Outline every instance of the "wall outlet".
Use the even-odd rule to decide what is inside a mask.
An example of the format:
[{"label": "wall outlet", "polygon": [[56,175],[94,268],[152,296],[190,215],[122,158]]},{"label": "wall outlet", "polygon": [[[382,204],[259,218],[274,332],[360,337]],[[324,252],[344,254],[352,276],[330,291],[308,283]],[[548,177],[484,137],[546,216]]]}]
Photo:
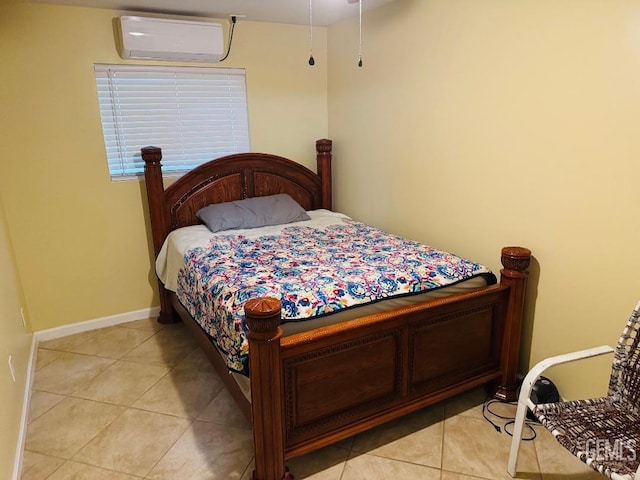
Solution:
[{"label": "wall outlet", "polygon": [[8,361],[10,372],[14,383],[16,380],[15,373],[15,369],[12,360],[12,355],[9,355],[8,360]]},{"label": "wall outlet", "polygon": [[27,325],[26,327],[26,322],[24,313],[24,309],[25,308],[21,307],[20,312],[20,314],[23,326],[25,329],[26,331]]}]

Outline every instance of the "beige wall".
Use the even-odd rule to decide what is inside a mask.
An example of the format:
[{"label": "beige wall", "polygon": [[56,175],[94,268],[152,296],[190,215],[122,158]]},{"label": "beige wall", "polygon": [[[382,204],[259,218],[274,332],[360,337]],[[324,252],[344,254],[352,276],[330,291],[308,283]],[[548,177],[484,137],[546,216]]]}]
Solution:
[{"label": "beige wall", "polygon": [[[2,407],[0,411],[0,430],[2,434],[0,450],[0,478],[11,478],[19,432],[27,374],[28,363],[32,334],[25,332],[20,315],[20,309],[24,305],[21,289],[14,262],[12,249],[7,233],[3,204],[0,198],[0,366],[0,403]],[[9,356],[11,356],[15,371],[15,382],[12,377],[8,365]]]},{"label": "beige wall", "polygon": [[[146,203],[139,181],[111,183],[107,169],[92,67],[93,63],[125,63],[116,53],[112,24],[119,11],[57,6],[20,2],[0,7],[0,103],[3,109],[0,118],[0,190],[5,201],[6,217],[33,327],[37,330],[157,306],[155,277],[151,270],[150,243],[143,207]],[[318,61],[315,69],[308,68],[308,31],[305,27],[241,22],[237,24],[232,54],[222,66],[246,68],[252,150],[285,155],[313,168],[315,164],[315,139],[327,136],[327,92],[326,29],[316,28],[314,53]]]},{"label": "beige wall", "polygon": [[[640,175],[640,3],[634,1],[580,0],[399,0],[366,16],[364,23],[364,68],[357,69],[357,24],[353,20],[329,28],[329,132],[335,143],[336,207],[358,218],[481,261],[499,270],[499,248],[514,243],[532,248],[535,258],[530,292],[535,300],[535,311],[530,303],[524,338],[523,366],[553,354],[615,341],[640,295],[640,205],[637,186]],[[590,394],[605,387],[610,358],[605,361],[552,372],[564,395]],[[601,376],[599,389],[588,388],[591,367]]]}]

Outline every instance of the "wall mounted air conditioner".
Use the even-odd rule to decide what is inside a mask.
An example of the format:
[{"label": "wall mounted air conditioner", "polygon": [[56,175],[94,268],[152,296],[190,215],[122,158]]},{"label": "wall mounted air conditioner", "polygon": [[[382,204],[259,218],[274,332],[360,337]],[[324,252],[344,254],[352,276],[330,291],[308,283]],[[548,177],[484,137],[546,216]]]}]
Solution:
[{"label": "wall mounted air conditioner", "polygon": [[120,18],[121,36],[119,46],[121,58],[131,58],[165,60],[211,62],[216,62],[222,59],[224,47],[222,25],[215,23],[131,16],[122,16]]}]

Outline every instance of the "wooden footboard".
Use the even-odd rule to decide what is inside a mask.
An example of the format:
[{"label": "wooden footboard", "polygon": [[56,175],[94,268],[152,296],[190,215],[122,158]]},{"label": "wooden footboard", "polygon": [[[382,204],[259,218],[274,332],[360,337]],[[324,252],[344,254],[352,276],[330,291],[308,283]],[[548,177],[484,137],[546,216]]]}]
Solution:
[{"label": "wooden footboard", "polygon": [[517,366],[524,299],[530,252],[524,248],[508,247],[503,250],[500,284],[472,292],[436,300],[386,313],[377,314],[283,338],[280,326],[281,303],[273,298],[249,300],[244,308],[249,332],[251,381],[255,452],[254,480],[280,480],[286,476],[285,460],[311,451],[482,384],[497,384],[496,397],[507,400],[515,399]]}]

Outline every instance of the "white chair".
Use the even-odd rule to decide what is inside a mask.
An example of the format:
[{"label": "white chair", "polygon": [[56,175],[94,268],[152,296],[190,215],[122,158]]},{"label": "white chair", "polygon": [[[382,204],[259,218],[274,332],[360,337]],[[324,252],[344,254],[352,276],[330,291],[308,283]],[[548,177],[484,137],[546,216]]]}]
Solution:
[{"label": "white chair", "polygon": [[[549,430],[560,444],[593,469],[614,480],[640,479],[640,302],[638,302],[621,336],[615,349],[607,345],[545,359],[534,366],[524,379],[519,397],[508,467],[509,475],[515,477],[520,443],[527,409],[531,410],[541,424]],[[535,405],[530,399],[532,387],[544,371],[552,366],[614,352],[614,356],[607,397],[593,399]]]}]

